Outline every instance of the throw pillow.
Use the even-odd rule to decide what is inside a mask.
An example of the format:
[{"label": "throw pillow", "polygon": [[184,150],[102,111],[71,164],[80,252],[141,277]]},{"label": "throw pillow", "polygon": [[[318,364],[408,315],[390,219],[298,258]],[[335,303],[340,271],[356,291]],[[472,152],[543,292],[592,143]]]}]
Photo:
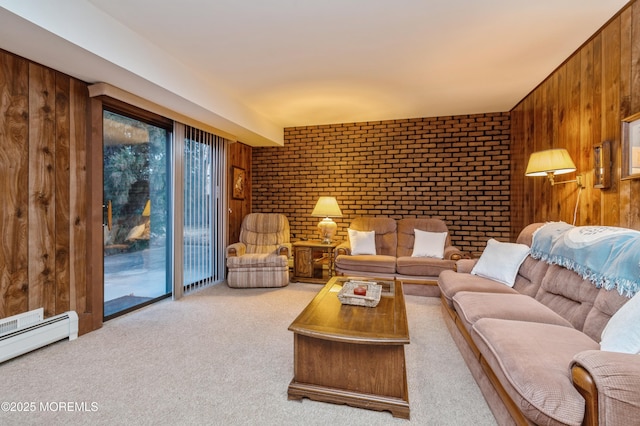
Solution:
[{"label": "throw pillow", "polygon": [[640,353],[640,291],[628,301],[612,316],[602,332],[600,345],[602,351],[620,352],[632,354],[636,354]]},{"label": "throw pillow", "polygon": [[506,243],[500,242],[494,239],[489,239],[487,245],[480,258],[470,273],[476,275],[495,280],[511,287],[514,285],[516,276],[520,267],[530,252],[530,247],[524,244],[510,243]]},{"label": "throw pillow", "polygon": [[431,232],[414,229],[414,233],[415,237],[412,257],[429,257],[443,259],[444,253],[444,247],[447,236],[447,232]]},{"label": "throw pillow", "polygon": [[376,255],[375,235],[375,231],[357,231],[352,229],[348,229],[348,232],[352,255]]}]

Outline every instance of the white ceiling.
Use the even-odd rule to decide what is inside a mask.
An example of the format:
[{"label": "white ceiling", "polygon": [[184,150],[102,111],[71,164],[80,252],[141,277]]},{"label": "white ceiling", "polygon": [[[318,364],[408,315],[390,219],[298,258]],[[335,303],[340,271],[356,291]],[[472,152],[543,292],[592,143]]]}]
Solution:
[{"label": "white ceiling", "polygon": [[[281,143],[283,127],[504,111],[512,108],[628,2],[624,0],[275,0],[41,0],[0,0],[0,35],[1,47],[91,82],[104,81],[222,129],[253,145]],[[25,40],[27,31],[35,39]]]}]

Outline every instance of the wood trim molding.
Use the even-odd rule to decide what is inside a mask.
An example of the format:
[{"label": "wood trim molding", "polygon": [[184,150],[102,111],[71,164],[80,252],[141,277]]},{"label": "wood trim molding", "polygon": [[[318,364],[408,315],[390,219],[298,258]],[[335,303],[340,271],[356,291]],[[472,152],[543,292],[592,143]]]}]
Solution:
[{"label": "wood trim molding", "polygon": [[88,196],[89,204],[87,208],[88,221],[87,226],[87,265],[87,316],[80,319],[80,333],[92,331],[101,327],[103,322],[104,277],[103,254],[103,219],[102,215],[103,191],[102,116],[102,102],[97,99],[91,99],[90,105],[91,128],[89,137],[90,141],[88,149],[88,169],[87,174],[88,186]]},{"label": "wood trim molding", "polygon": [[183,115],[165,107],[113,86],[101,82],[89,86],[89,93],[90,97],[107,97],[135,107],[158,115],[214,134],[232,141],[238,141],[236,136],[222,130]]}]

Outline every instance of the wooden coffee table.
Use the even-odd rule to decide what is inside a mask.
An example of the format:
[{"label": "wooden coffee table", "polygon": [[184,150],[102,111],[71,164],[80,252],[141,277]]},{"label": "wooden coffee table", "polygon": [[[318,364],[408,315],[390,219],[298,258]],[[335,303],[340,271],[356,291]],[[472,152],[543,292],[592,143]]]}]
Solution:
[{"label": "wooden coffee table", "polygon": [[299,400],[305,397],[319,401],[348,405],[380,411],[387,410],[395,417],[409,419],[410,414],[406,373],[404,346],[410,342],[402,284],[398,281],[367,279],[384,284],[381,300],[376,307],[342,305],[337,295],[343,284],[349,277],[333,277],[288,328],[294,333],[294,377],[288,388],[288,399]]}]

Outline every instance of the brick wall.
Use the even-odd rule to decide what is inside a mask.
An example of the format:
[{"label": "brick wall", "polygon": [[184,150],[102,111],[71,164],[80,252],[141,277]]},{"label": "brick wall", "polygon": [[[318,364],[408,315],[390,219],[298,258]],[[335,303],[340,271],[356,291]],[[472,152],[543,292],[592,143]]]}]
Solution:
[{"label": "brick wall", "polygon": [[478,255],[490,237],[505,241],[509,241],[510,221],[510,196],[509,113],[498,113],[355,123],[286,128],[284,147],[252,149],[252,212],[282,212],[289,217],[293,241],[303,238],[317,238],[317,224],[320,219],[309,216],[320,195],[336,196],[344,216],[334,219],[338,225],[338,238],[346,239],[348,225],[354,217],[368,215],[383,215],[395,218],[429,216],[445,220],[455,245],[468,253]]}]

